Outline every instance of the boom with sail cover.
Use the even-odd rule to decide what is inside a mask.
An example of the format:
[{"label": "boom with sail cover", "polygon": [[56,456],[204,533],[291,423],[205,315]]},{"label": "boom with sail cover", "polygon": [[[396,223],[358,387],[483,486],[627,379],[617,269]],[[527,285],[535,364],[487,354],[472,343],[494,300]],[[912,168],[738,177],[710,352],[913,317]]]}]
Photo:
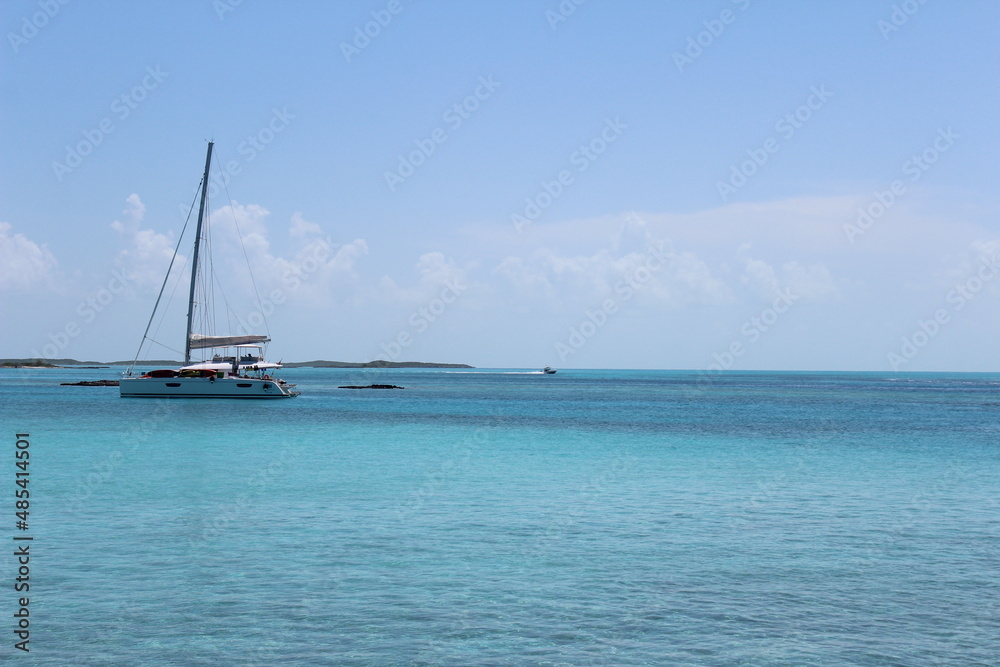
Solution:
[{"label": "boom with sail cover", "polygon": [[193,333],[189,337],[189,349],[199,349],[229,347],[239,345],[257,345],[270,342],[270,338],[265,335],[216,336],[211,336]]}]

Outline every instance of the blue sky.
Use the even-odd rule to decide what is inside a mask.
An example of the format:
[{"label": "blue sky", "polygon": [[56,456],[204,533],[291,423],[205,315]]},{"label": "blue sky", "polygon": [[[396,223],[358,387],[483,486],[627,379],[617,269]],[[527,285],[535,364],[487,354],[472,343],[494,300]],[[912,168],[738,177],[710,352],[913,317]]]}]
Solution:
[{"label": "blue sky", "polygon": [[[84,3],[39,0],[3,3],[0,189],[0,357],[43,356],[101,360],[130,358],[137,346],[202,170],[207,139],[215,140],[215,175],[213,256],[236,320],[248,321],[256,307],[236,233],[223,227],[236,216],[257,286],[266,298],[272,358],[362,361],[375,358],[461,362],[483,367],[900,370],[999,371],[1000,232],[995,197],[1000,7],[991,2],[603,2],[268,2],[261,0]],[[174,349],[182,346],[181,316],[170,315],[156,338]],[[152,358],[178,356],[161,347]]]}]

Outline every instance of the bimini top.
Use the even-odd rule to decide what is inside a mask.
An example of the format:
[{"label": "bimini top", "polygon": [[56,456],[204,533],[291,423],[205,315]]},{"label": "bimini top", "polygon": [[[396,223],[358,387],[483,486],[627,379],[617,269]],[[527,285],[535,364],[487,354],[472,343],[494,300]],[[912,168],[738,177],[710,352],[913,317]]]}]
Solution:
[{"label": "bimini top", "polygon": [[192,333],[189,339],[191,349],[198,349],[222,347],[228,347],[244,345],[255,345],[270,342],[270,338],[265,335],[220,336],[209,336],[200,334]]},{"label": "bimini top", "polygon": [[[232,369],[232,363],[226,362],[202,362],[181,367],[180,370],[207,370],[228,371]],[[251,363],[241,363],[237,366],[241,369],[262,370],[282,367],[280,363],[258,361]]]}]

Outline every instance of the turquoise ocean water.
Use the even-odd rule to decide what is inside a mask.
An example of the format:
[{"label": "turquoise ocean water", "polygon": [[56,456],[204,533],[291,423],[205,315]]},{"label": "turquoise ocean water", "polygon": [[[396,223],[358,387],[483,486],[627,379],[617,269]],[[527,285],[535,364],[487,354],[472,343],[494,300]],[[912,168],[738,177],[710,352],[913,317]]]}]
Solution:
[{"label": "turquoise ocean water", "polygon": [[[62,387],[58,382],[116,376],[112,370],[2,370],[2,418],[6,455],[0,478],[9,505],[0,535],[14,545],[15,433],[31,433],[31,654],[13,650],[15,560],[9,547],[0,558],[3,656],[30,664],[109,665],[997,665],[1000,659],[1000,374],[733,373],[706,378],[692,371],[562,371],[553,376],[511,371],[289,369],[282,374],[304,392],[296,400],[266,401],[119,399],[116,388]],[[406,390],[341,390],[338,384],[402,384]]]}]

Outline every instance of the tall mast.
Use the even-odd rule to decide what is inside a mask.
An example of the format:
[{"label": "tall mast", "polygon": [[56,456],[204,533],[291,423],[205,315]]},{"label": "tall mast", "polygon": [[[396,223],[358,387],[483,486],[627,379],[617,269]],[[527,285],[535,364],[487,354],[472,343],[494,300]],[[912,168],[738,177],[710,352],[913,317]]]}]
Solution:
[{"label": "tall mast", "polygon": [[213,142],[209,142],[206,159],[204,175],[202,181],[202,187],[193,254],[187,320],[187,328],[185,340],[185,365],[190,364],[191,337],[193,321],[194,302],[199,256],[199,251],[202,233],[204,215],[207,193]]}]

